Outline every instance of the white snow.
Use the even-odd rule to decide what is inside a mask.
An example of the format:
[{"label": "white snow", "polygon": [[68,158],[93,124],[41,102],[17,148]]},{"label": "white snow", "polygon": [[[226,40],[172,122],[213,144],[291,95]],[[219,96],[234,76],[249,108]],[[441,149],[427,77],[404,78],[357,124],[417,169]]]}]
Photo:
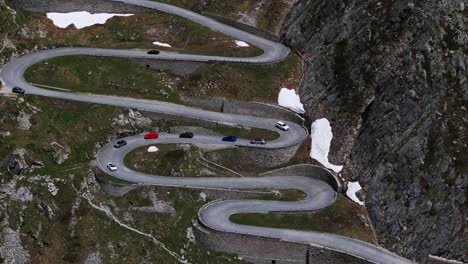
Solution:
[{"label": "white snow", "polygon": [[333,165],[328,160],[328,156],[332,139],[333,137],[332,130],[329,122],[326,118],[322,118],[315,121],[311,126],[311,138],[312,140],[310,156],[319,162],[324,166],[338,173],[342,170],[343,166]]},{"label": "white snow", "polygon": [[155,146],[151,146],[148,148],[148,152],[150,153],[154,153],[159,151],[159,149]]},{"label": "white snow", "polygon": [[84,11],[78,11],[80,12],[58,13],[47,13],[47,17],[53,21],[54,25],[60,28],[65,28],[72,24],[74,24],[77,29],[81,29],[87,27],[97,24],[105,24],[107,20],[115,16],[131,16],[134,14],[125,14],[103,13],[98,13],[92,14],[88,12]]},{"label": "white snow", "polygon": [[300,101],[300,97],[296,93],[294,89],[282,88],[281,89],[278,98],[278,104],[281,106],[288,108],[297,113],[303,114],[305,111],[303,105]]},{"label": "white snow", "polygon": [[172,47],[171,45],[167,43],[164,43],[156,41],[154,42],[153,43],[153,44],[159,46],[164,47],[168,47],[168,48]]},{"label": "white snow", "polygon": [[346,192],[346,195],[352,200],[360,205],[364,205],[364,202],[360,201],[358,197],[356,196],[356,192],[360,191],[362,188],[359,183],[358,181],[354,182],[348,182],[348,188]]},{"label": "white snow", "polygon": [[235,43],[237,46],[238,47],[248,47],[251,46],[247,43],[243,41],[237,40],[236,39]]}]

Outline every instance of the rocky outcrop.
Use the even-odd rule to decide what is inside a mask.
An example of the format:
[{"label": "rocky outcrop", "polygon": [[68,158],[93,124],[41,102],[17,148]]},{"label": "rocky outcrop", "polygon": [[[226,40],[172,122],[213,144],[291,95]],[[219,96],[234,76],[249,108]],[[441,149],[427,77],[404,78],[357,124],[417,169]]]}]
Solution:
[{"label": "rocky outcrop", "polygon": [[8,227],[4,227],[2,233],[0,241],[0,260],[5,263],[12,263],[25,264],[30,262],[30,255],[28,251],[24,249],[23,245],[22,245],[19,232],[12,229]]},{"label": "rocky outcrop", "polygon": [[60,165],[61,164],[67,160],[68,160],[69,156],[71,152],[70,148],[66,146],[62,146],[62,145],[56,142],[53,142],[49,144],[51,155],[55,162]]},{"label": "rocky outcrop", "polygon": [[335,137],[330,154],[332,163],[346,163],[343,177],[359,180],[364,187],[366,204],[379,236],[379,242],[387,248],[414,260],[422,260],[429,254],[468,262],[467,218],[468,152],[468,85],[467,80],[468,0],[437,1],[433,0],[404,1],[400,0],[381,1],[373,0],[301,0],[293,8],[284,25],[282,37],[284,41],[303,55],[305,70],[300,95],[307,111],[308,123],[325,116],[331,121]]},{"label": "rocky outcrop", "polygon": [[133,111],[132,109],[128,109],[128,112],[123,112],[117,117],[112,120],[112,125],[117,131],[119,133],[126,131],[131,131],[140,132],[146,129],[150,129],[152,125],[152,121],[150,118],[143,116],[139,111]]},{"label": "rocky outcrop", "polygon": [[18,125],[19,129],[24,130],[28,130],[30,129],[32,125],[30,121],[31,115],[28,114],[22,111],[21,111],[19,116],[17,117]]},{"label": "rocky outcrop", "polygon": [[18,148],[20,149],[15,149],[5,163],[7,165],[6,168],[9,173],[15,175],[19,175],[23,173],[28,173],[32,172],[36,168],[41,167],[44,165],[41,161],[33,159],[26,149],[22,148]]}]

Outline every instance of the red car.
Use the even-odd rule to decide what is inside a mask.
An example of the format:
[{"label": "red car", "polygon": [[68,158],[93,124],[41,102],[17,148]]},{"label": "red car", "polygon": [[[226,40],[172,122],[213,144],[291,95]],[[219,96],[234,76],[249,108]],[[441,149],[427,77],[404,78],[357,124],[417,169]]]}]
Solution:
[{"label": "red car", "polygon": [[158,139],[159,137],[158,133],[156,132],[151,132],[149,133],[144,135],[144,139]]}]

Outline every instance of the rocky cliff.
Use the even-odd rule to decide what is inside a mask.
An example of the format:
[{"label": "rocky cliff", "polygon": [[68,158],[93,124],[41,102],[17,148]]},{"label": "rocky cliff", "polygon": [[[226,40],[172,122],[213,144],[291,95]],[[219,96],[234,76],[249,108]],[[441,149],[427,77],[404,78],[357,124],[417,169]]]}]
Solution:
[{"label": "rocky cliff", "polygon": [[468,262],[467,188],[468,182],[468,86],[467,82],[468,26],[468,0],[419,0],[414,1],[392,0],[385,1],[369,0],[301,0],[296,4],[287,18],[282,31],[282,40],[304,56],[305,72],[300,94],[306,108],[309,122],[325,116],[331,121],[335,138],[332,146],[330,159],[334,162],[346,164],[343,176],[349,179],[357,179],[364,186],[366,206],[374,223],[382,245],[409,258],[420,261],[430,254]]}]

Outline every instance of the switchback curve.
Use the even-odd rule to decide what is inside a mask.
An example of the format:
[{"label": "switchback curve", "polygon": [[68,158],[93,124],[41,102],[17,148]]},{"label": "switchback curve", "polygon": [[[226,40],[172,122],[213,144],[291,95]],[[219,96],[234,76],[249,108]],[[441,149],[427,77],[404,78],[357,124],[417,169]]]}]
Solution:
[{"label": "switchback curve", "polygon": [[[303,201],[289,202],[250,200],[240,200],[218,201],[207,204],[199,211],[199,219],[204,225],[217,231],[263,237],[313,245],[348,254],[376,263],[413,263],[383,248],[350,238],[331,234],[305,231],[247,226],[235,224],[229,221],[231,214],[244,213],[311,211],[326,207],[335,201],[337,195],[330,186],[322,181],[300,176],[224,178],[189,178],[148,175],[131,170],[125,166],[123,159],[131,150],[150,144],[139,136],[126,138],[128,145],[121,149],[113,149],[113,141],[98,151],[97,164],[100,169],[114,177],[132,182],[151,185],[206,189],[251,189],[260,188],[295,189],[303,191],[307,196]],[[271,119],[213,112],[164,102],[148,100],[63,92],[48,90],[29,84],[23,76],[27,68],[38,62],[55,57],[70,55],[84,55],[155,59],[155,55],[148,55],[145,51],[86,48],[60,48],[31,53],[21,57],[13,59],[0,70],[0,78],[6,86],[13,87],[17,86],[25,89],[27,93],[56,98],[140,109],[141,110],[188,117],[210,121],[274,130],[275,120]],[[108,0],[158,10],[187,18],[192,21],[252,44],[265,51],[262,55],[250,58],[192,55],[166,52],[158,54],[157,59],[208,62],[237,62],[254,64],[273,63],[283,60],[289,54],[289,49],[283,45],[228,26],[211,19],[178,7],[153,1],[139,0]],[[287,132],[280,132],[280,138],[260,147],[271,149],[276,149],[293,146],[301,143],[307,137],[307,133],[300,124],[287,122],[291,129]],[[246,147],[252,147],[246,139],[233,143],[221,142],[220,137],[206,136],[196,136],[192,139],[180,139],[177,135],[162,134],[157,143],[225,144]],[[106,167],[107,162],[112,162],[120,168],[115,172],[109,172]]]}]

